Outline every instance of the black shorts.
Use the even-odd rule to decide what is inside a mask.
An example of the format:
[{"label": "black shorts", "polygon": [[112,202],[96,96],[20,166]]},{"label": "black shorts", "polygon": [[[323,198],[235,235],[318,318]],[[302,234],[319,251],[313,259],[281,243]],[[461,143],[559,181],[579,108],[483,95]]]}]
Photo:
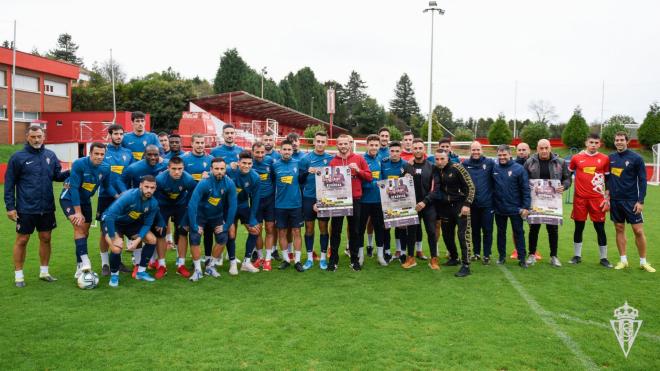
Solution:
[{"label": "black shorts", "polygon": [[18,219],[16,223],[16,232],[20,234],[29,235],[33,233],[35,229],[39,232],[51,231],[56,228],[56,223],[55,212],[40,214],[26,214],[17,212]]},{"label": "black shorts", "polygon": [[242,225],[248,225],[249,221],[250,212],[250,208],[248,207],[242,207],[237,209],[236,214],[234,219],[234,223],[237,227],[239,220]]},{"label": "black shorts", "polygon": [[159,207],[159,211],[162,217],[165,222],[165,226],[161,226],[166,228],[170,221],[176,225],[174,226],[180,227],[184,219],[187,218],[187,208],[184,206],[180,206],[176,207]]},{"label": "black shorts", "polygon": [[[60,205],[65,216],[68,219],[70,216],[75,214],[75,210],[70,200],[66,199],[60,199]],[[85,223],[91,223],[92,219],[92,204],[81,204],[80,206],[82,214],[85,219]]]},{"label": "black shorts", "polygon": [[292,209],[283,209],[275,208],[276,224],[276,228],[280,229],[291,228],[298,228],[302,227],[304,223],[302,213],[300,208]]},{"label": "black shorts", "polygon": [[102,221],[102,217],[104,212],[108,209],[115,200],[115,198],[113,197],[100,197],[99,195],[97,203],[96,218],[97,221]]},{"label": "black shorts", "polygon": [[615,223],[621,223],[636,224],[643,223],[643,217],[642,213],[636,215],[633,211],[634,207],[637,201],[627,200],[610,200],[610,219]]},{"label": "black shorts", "polygon": [[[210,228],[215,238],[215,243],[222,245],[226,245],[228,238],[228,231],[224,230],[220,233],[214,233],[215,227],[226,224],[223,220],[219,219],[206,219],[198,217],[197,222],[198,226],[202,227],[203,229],[207,227]],[[201,243],[202,235],[198,233],[200,231],[191,228],[189,232],[189,242],[191,246],[199,246]]]},{"label": "black shorts", "polygon": [[314,211],[313,207],[317,202],[316,198],[311,198],[303,197],[302,202],[303,200],[303,213],[304,221],[313,221],[317,219],[323,221],[327,221],[331,218],[327,217],[318,217],[316,211]]},{"label": "black shorts", "polygon": [[257,222],[261,223],[262,221],[271,222],[275,222],[274,204],[275,198],[274,192],[271,196],[265,197],[260,199],[259,208],[256,215]]}]

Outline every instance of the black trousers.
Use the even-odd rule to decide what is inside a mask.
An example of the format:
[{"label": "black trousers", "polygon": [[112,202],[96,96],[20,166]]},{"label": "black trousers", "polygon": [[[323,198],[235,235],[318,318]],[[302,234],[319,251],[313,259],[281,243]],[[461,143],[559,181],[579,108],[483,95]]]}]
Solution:
[{"label": "black trousers", "polygon": [[[550,256],[557,257],[558,243],[558,225],[552,225],[546,224],[546,230],[547,230],[550,248]],[[532,255],[537,251],[538,237],[542,224],[530,224],[529,239],[529,254]]]},{"label": "black trousers", "polygon": [[471,230],[470,221],[467,216],[460,216],[460,212],[462,207],[462,203],[449,203],[446,206],[441,217],[442,222],[441,227],[443,236],[443,240],[450,255],[450,259],[458,259],[458,255],[457,246],[455,241],[456,235],[456,227],[458,227],[458,237],[461,250],[461,260],[464,265],[469,265],[468,250],[471,246]]},{"label": "black trousers", "polygon": [[[358,249],[359,241],[361,237],[360,233],[359,223],[361,216],[361,205],[358,200],[354,200],[352,216],[346,216],[348,223],[349,247],[351,263],[356,263],[359,261],[358,254]],[[331,230],[330,235],[330,239],[331,255],[329,259],[329,264],[333,265],[337,265],[339,261],[339,253],[338,251],[341,240],[341,235],[345,216],[339,217],[332,217],[330,226]]]},{"label": "black trousers", "polygon": [[473,250],[475,255],[481,255],[482,245],[483,240],[483,257],[490,257],[492,250],[493,234],[494,212],[492,208],[482,208],[473,206],[471,209],[471,217],[470,215],[473,238]]},{"label": "black trousers", "polygon": [[420,224],[418,224],[416,230],[417,236],[416,241],[422,241],[422,236],[421,223],[423,219],[423,221],[430,249],[431,257],[437,257],[437,239],[435,225],[436,227],[437,216],[436,211],[434,205],[430,204],[425,207],[422,211],[418,213],[420,220]]},{"label": "black trousers", "polygon": [[374,230],[375,238],[377,247],[381,247],[384,246],[384,218],[381,203],[360,203],[360,214],[358,238],[358,249],[364,246],[364,235],[366,230],[367,222],[370,217]]}]

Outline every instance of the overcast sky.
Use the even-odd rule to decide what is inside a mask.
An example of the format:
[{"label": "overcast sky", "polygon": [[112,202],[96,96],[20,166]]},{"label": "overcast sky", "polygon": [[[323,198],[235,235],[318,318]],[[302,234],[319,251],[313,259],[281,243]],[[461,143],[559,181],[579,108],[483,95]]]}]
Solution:
[{"label": "overcast sky", "polygon": [[[269,76],[278,81],[290,72],[309,65],[319,81],[336,80],[345,84],[352,69],[358,71],[368,86],[368,92],[387,108],[396,82],[404,71],[410,75],[422,112],[428,112],[431,15],[422,13],[428,1],[195,1],[123,1],[101,2],[9,0],[3,3],[0,19],[0,39],[12,39],[12,19],[18,22],[17,44],[20,50],[29,51],[36,47],[42,52],[54,47],[58,35],[67,31],[80,46],[78,53],[87,65],[107,59],[110,48],[128,76],[138,76],[172,67],[185,76],[213,79],[222,53],[234,47],[256,71],[267,65]],[[576,105],[581,106],[588,122],[600,121],[602,85],[605,80],[604,117],[628,113],[641,123],[652,101],[660,101],[660,0],[561,0],[545,1],[523,0],[437,0],[447,14],[435,17],[435,38],[433,103],[447,105],[457,117],[494,117],[500,112],[513,119],[515,107],[515,81],[518,81],[517,119],[531,118],[529,101],[542,99],[555,105],[560,121],[567,121]]]}]

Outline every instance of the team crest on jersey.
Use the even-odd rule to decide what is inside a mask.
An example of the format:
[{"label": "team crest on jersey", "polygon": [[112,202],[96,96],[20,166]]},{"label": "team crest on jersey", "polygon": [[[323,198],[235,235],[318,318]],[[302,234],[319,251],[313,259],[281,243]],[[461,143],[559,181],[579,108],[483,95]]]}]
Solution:
[{"label": "team crest on jersey", "polygon": [[248,188],[250,184],[249,182],[245,182],[244,184],[244,188]]},{"label": "team crest on jersey", "polygon": [[179,186],[179,191],[182,191],[183,187],[181,186]]},{"label": "team crest on jersey", "polygon": [[488,165],[484,164],[482,166],[483,170],[486,170],[487,166]]},{"label": "team crest on jersey", "polygon": [[224,189],[223,189],[220,191],[221,195],[225,194],[224,193]]},{"label": "team crest on jersey", "polygon": [[512,171],[510,170],[509,169],[508,174],[509,177],[512,176]]},{"label": "team crest on jersey", "polygon": [[127,161],[127,156],[126,155],[122,155],[122,159],[123,161]]},{"label": "team crest on jersey", "polygon": [[293,172],[296,173],[297,173],[298,168],[297,170],[297,168],[293,168]]},{"label": "team crest on jersey", "polygon": [[207,167],[207,163],[205,162],[203,162],[204,169],[205,168]]},{"label": "team crest on jersey", "polygon": [[49,157],[47,157],[46,160],[47,164],[50,164],[51,161]]},{"label": "team crest on jersey", "polygon": [[630,162],[629,161],[625,161],[625,166],[627,167],[628,166]]},{"label": "team crest on jersey", "polygon": [[324,159],[323,162],[325,164],[327,164],[327,159]]},{"label": "team crest on jersey", "polygon": [[146,213],[149,211],[149,207],[146,207],[144,210],[145,214]]},{"label": "team crest on jersey", "polygon": [[101,180],[103,176],[104,175],[100,174],[99,175],[98,179]]},{"label": "team crest on jersey", "polygon": [[400,168],[400,173],[403,174],[404,173],[404,169],[402,168]]},{"label": "team crest on jersey", "polygon": [[142,144],[146,146],[147,145],[147,141],[145,139],[142,143],[144,143]]}]

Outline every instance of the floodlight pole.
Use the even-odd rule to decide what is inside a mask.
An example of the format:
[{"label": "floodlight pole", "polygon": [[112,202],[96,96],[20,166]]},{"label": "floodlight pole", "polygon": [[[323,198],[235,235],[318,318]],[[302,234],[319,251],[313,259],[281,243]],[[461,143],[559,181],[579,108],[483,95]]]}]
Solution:
[{"label": "floodlight pole", "polygon": [[429,103],[428,130],[427,131],[428,140],[427,147],[428,154],[431,155],[432,151],[432,133],[433,101],[432,94],[433,96],[433,57],[434,35],[434,15],[437,10],[439,15],[442,15],[446,12],[442,9],[437,7],[436,1],[429,1],[429,7],[423,10],[424,13],[431,12],[431,37],[430,60],[430,80]]},{"label": "floodlight pole", "polygon": [[13,36],[13,40],[12,73],[11,81],[12,89],[12,110],[11,131],[10,129],[11,135],[11,144],[14,145],[15,143],[15,106],[16,98],[15,100],[16,93],[15,89],[16,65],[16,20],[14,20]]},{"label": "floodlight pole", "polygon": [[112,49],[110,49],[110,59],[111,77],[112,87],[113,107],[113,118],[112,123],[115,124],[116,122],[116,115],[117,117],[116,108],[116,100],[115,83],[114,66],[113,64]]},{"label": "floodlight pole", "polygon": [[267,73],[266,67],[263,67],[261,70],[261,97],[263,100],[264,96],[264,75],[268,74]]}]

